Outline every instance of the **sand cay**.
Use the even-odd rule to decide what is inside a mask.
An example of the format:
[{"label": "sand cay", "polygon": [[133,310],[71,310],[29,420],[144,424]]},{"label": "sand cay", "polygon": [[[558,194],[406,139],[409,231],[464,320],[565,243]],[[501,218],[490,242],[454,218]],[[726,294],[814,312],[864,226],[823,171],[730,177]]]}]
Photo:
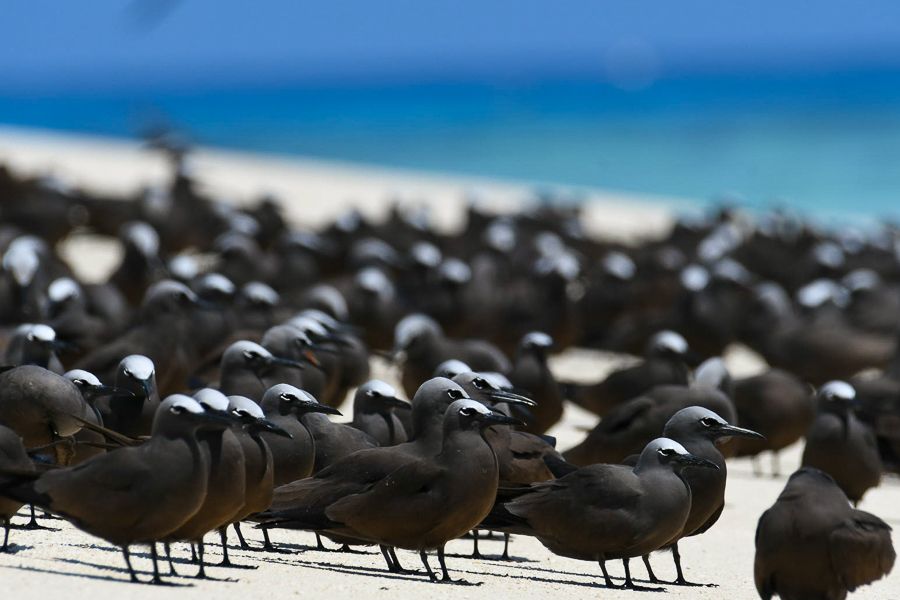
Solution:
[{"label": "sand cay", "polygon": [[[467,559],[473,547],[468,539],[448,544],[448,565],[453,575],[467,580],[473,587],[430,584],[423,575],[389,575],[376,548],[352,554],[316,551],[312,533],[275,531],[272,540],[293,554],[267,554],[231,549],[231,559],[254,570],[210,569],[217,581],[197,581],[188,577],[170,577],[170,588],[130,584],[119,550],[58,520],[44,521],[59,531],[12,531],[13,554],[0,555],[0,582],[6,599],[54,598],[205,598],[290,597],[441,598],[546,598],[552,594],[572,598],[636,598],[641,593],[605,589],[598,565],[554,556],[533,539],[514,536],[510,562]],[[239,203],[266,191],[279,195],[296,224],[315,226],[353,206],[374,217],[384,212],[392,199],[428,206],[442,224],[452,228],[463,211],[463,195],[474,191],[488,206],[513,207],[530,193],[524,185],[381,170],[312,161],[202,150],[190,161],[199,179],[215,193]],[[666,587],[669,598],[757,599],[752,577],[755,526],[760,515],[777,498],[787,477],[799,464],[802,447],[796,445],[781,455],[781,476],[771,478],[767,456],[762,460],[765,477],[755,477],[749,459],[730,461],[726,505],[720,522],[703,536],[686,539],[680,545],[687,579],[719,587]],[[56,174],[73,184],[99,190],[123,192],[160,179],[165,173],[163,161],[131,143],[0,130],[0,161],[26,172]],[[591,232],[621,238],[650,235],[665,228],[678,201],[588,191],[586,217]],[[552,367],[558,376],[581,381],[596,380],[629,357],[578,350],[554,358]],[[879,516],[895,528],[900,526],[900,481],[888,476],[880,487],[869,492],[860,507]],[[85,275],[100,279],[117,258],[114,248],[87,237],[67,245],[68,255],[91,268]],[[569,406],[563,420],[551,432],[564,450],[577,442],[596,419],[587,413]],[[853,598],[900,599],[900,576],[896,573],[856,593]],[[764,367],[759,359],[744,349],[734,348],[726,358],[735,375],[749,374]],[[652,560],[657,575],[666,581],[674,578],[674,568],[668,553],[657,553]],[[185,545],[175,548],[178,572],[194,574]],[[134,547],[135,566],[146,574],[151,565],[145,548]],[[502,537],[482,542],[482,554],[500,556]],[[418,557],[412,552],[398,551],[403,567],[421,569]],[[374,375],[389,379],[395,375],[383,362],[376,361]],[[220,559],[221,549],[212,543],[206,552],[211,563]],[[632,561],[632,571],[643,584],[646,576],[639,561]],[[610,573],[621,583],[622,565],[610,562]],[[260,534],[245,526],[250,542],[259,546]]]}]

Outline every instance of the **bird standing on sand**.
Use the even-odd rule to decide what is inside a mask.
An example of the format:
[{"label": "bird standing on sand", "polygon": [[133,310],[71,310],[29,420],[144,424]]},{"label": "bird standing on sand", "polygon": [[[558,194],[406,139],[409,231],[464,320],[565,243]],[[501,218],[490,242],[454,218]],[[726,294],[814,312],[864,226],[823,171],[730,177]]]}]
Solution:
[{"label": "bird standing on sand", "polygon": [[896,556],[891,540],[891,528],[877,516],[850,507],[847,497],[829,475],[813,467],[803,467],[792,475],[774,505],[760,517],[756,532],[756,552],[754,566],[754,580],[761,599],[768,600],[775,594],[785,600],[812,600],[816,599],[843,600],[848,593],[886,576],[892,569]]}]

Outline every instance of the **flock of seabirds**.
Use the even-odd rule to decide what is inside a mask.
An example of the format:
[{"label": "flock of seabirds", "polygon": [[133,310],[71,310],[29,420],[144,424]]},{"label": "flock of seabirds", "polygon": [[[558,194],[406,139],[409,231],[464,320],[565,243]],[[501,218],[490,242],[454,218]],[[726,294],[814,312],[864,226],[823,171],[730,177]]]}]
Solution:
[{"label": "flock of seabirds", "polygon": [[[678,540],[707,532],[723,513],[727,458],[778,451],[804,438],[803,466],[791,475],[777,502],[758,519],[754,578],[761,598],[837,599],[890,573],[895,558],[890,528],[882,519],[853,507],[888,472],[900,469],[900,233],[891,228],[826,232],[786,213],[773,212],[752,220],[731,208],[675,223],[667,235],[626,245],[595,239],[583,231],[577,206],[540,201],[515,213],[495,214],[470,204],[464,228],[449,234],[435,228],[424,211],[395,209],[377,224],[352,211],[316,230],[291,227],[272,197],[241,208],[212,199],[177,159],[171,182],[144,190],[135,199],[104,197],[0,168],[0,313],[4,352],[0,380],[0,512],[8,550],[11,518],[30,505],[30,529],[52,514],[121,548],[133,582],[130,547],[149,544],[155,584],[176,573],[170,550],[185,542],[205,578],[204,539],[218,533],[227,568],[229,528],[246,550],[279,551],[269,538],[271,528],[307,530],[344,548],[378,545],[390,573],[406,572],[394,549],[416,550],[431,581],[451,581],[443,553],[446,542],[471,534],[475,547],[485,532],[508,534],[534,536],[553,554],[598,563],[607,587],[615,587],[606,562],[623,561],[626,588],[635,588],[629,559],[641,558],[653,584],[652,552],[670,550],[680,585],[685,585]],[[104,283],[81,281],[57,252],[57,243],[82,230],[119,239],[122,261]],[[642,358],[589,385],[556,379],[547,357],[574,345],[636,355]],[[546,432],[560,419],[568,401],[601,417],[578,445],[562,450]],[[719,357],[735,341],[757,351],[771,367],[758,375],[734,380]],[[370,357],[387,359],[398,367],[403,389],[370,378]],[[240,524],[261,530],[263,545],[247,543]],[[352,394],[352,422],[331,418]],[[439,570],[427,561],[436,550]]]}]

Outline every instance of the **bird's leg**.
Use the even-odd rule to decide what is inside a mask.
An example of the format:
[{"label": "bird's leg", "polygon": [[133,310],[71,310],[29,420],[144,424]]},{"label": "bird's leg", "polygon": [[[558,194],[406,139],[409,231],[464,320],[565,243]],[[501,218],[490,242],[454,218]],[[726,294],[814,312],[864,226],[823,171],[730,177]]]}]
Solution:
[{"label": "bird's leg", "polygon": [[420,551],[420,558],[425,568],[430,580],[434,582],[439,581],[435,575],[431,569],[428,563],[427,557],[427,553],[424,551]]},{"label": "bird's leg", "polygon": [[195,545],[191,542],[190,544],[191,552],[191,563],[196,564],[198,560],[196,549]]},{"label": "bird's leg", "polygon": [[227,525],[219,529],[220,538],[223,551],[223,557],[221,562],[218,566],[225,567],[229,567],[233,566],[231,562],[228,554],[227,533]]},{"label": "bird's leg", "polygon": [[198,572],[196,576],[197,579],[207,579],[207,575],[205,571],[204,557],[205,551],[204,543],[202,539],[197,543],[197,555],[199,564],[199,568]]},{"label": "bird's leg", "polygon": [[472,530],[471,534],[473,539],[473,552],[470,558],[477,559],[481,559],[484,557],[480,554],[478,545],[479,539],[479,530]]},{"label": "bird's leg", "polygon": [[235,531],[238,537],[240,544],[241,550],[252,550],[251,546],[247,543],[244,537],[240,528],[240,522],[235,522],[233,525]]},{"label": "bird's leg", "polygon": [[321,537],[319,533],[315,533],[317,548],[315,549],[322,551],[328,551],[327,547],[323,544]]},{"label": "bird's leg", "polygon": [[614,589],[621,587],[613,584],[612,580],[609,575],[605,563],[605,559],[598,562],[600,566],[604,577],[606,587]]},{"label": "bird's leg", "polygon": [[646,568],[648,575],[648,577],[651,583],[659,583],[659,581],[653,572],[649,558],[649,554],[646,554],[641,557]]},{"label": "bird's leg", "polygon": [[151,582],[152,584],[161,585],[163,582],[160,575],[158,563],[158,557],[157,548],[155,543],[151,543],[150,546],[152,563],[153,567],[153,576]]},{"label": "bird's leg", "polygon": [[129,571],[131,582],[138,583],[139,580],[135,572],[131,562],[129,546],[125,545],[127,546],[122,546],[123,555],[125,559],[127,567]]},{"label": "bird's leg", "polygon": [[683,575],[683,571],[682,571],[680,554],[677,542],[672,547],[673,557],[676,569],[677,577],[673,584],[685,586],[701,586],[702,584],[693,583],[686,581]]},{"label": "bird's leg", "polygon": [[631,577],[629,563],[630,559],[625,557],[622,561],[625,573],[625,582],[623,586],[624,589],[628,589],[636,591],[652,591],[659,592],[666,590],[663,588],[656,588],[640,586],[635,584]]},{"label": "bird's leg", "polygon": [[448,583],[453,581],[450,576],[446,566],[445,559],[445,553],[443,545],[438,548],[437,554],[439,562],[442,572],[442,576],[441,581],[444,582],[448,582]]},{"label": "bird's leg", "polygon": [[393,562],[397,569],[397,573],[409,573],[414,571],[407,570],[402,567],[396,554],[394,547],[389,546],[388,549],[389,554]]},{"label": "bird's leg", "polygon": [[506,561],[510,560],[509,551],[509,546],[511,534],[505,532],[504,537],[504,549],[502,554],[501,559]]},{"label": "bird's leg", "polygon": [[9,546],[10,521],[8,517],[4,519],[4,542],[2,548],[0,548],[0,553],[4,553],[8,552]]},{"label": "bird's leg", "polygon": [[779,477],[781,473],[780,464],[780,456],[777,451],[773,451],[771,456],[772,478]]},{"label": "bird's leg", "polygon": [[264,528],[262,529],[264,540],[264,544],[261,551],[272,552],[285,554],[289,554],[293,553],[290,550],[278,548],[271,543],[268,532],[268,529]]},{"label": "bird's leg", "polygon": [[169,566],[170,569],[169,574],[171,576],[179,576],[175,569],[173,561],[171,555],[171,546],[169,542],[164,542],[164,549]]},{"label": "bird's leg", "polygon": [[384,545],[379,545],[380,550],[386,562],[387,566],[389,572],[393,573],[398,572],[398,568],[393,561],[389,551],[388,546]]},{"label": "bird's leg", "polygon": [[57,531],[57,529],[41,525],[37,522],[36,511],[34,505],[30,505],[30,521],[25,525],[24,529],[29,530],[38,530]]}]

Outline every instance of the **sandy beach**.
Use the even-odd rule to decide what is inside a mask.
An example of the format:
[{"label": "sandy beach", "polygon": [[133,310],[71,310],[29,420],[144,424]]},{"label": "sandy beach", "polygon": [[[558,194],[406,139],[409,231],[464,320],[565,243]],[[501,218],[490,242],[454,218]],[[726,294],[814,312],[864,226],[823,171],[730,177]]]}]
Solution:
[{"label": "sandy beach", "polygon": [[[604,589],[598,565],[553,556],[535,540],[516,536],[510,549],[513,562],[461,558],[471,552],[471,541],[459,539],[448,546],[450,573],[468,581],[473,587],[430,584],[423,575],[389,575],[376,548],[364,548],[353,554],[315,551],[313,534],[276,531],[272,540],[291,554],[265,554],[232,549],[232,559],[255,570],[210,570],[216,581],[199,581],[186,577],[169,578],[173,588],[128,584],[123,558],[115,548],[60,521],[43,521],[59,531],[12,531],[13,554],[0,554],[0,579],[6,598],[20,600],[51,597],[92,598],[114,595],[124,600],[167,597],[228,599],[255,596],[318,598],[360,596],[377,599],[518,597],[527,600],[562,594],[571,598],[634,598],[637,592]],[[526,186],[504,182],[386,170],[317,161],[201,149],[191,160],[192,169],[213,194],[240,203],[269,192],[280,198],[295,224],[314,227],[354,206],[373,218],[383,213],[392,199],[428,206],[442,226],[453,227],[462,213],[464,194],[473,193],[497,209],[514,207],[531,192]],[[720,522],[707,534],[680,543],[687,579],[715,585],[719,587],[665,587],[670,598],[756,599],[752,578],[754,528],[761,513],[772,504],[801,458],[802,444],[781,454],[781,476],[771,477],[768,456],[761,461],[765,476],[756,477],[748,459],[730,461],[726,506]],[[126,193],[165,177],[165,163],[135,143],[0,128],[0,161],[21,172],[54,174],[71,184],[101,191]],[[683,200],[588,191],[585,218],[590,232],[620,239],[659,233],[671,222],[672,212],[687,205]],[[553,358],[555,374],[580,381],[595,380],[628,357],[578,350]],[[101,279],[118,258],[114,246],[85,237],[67,244],[66,254],[79,263],[92,265],[80,274]],[[900,480],[888,476],[880,487],[869,492],[860,507],[900,528]],[[552,432],[562,450],[576,444],[596,418],[572,406]],[[854,594],[853,598],[900,599],[900,574],[896,573]],[[751,374],[765,367],[755,355],[737,347],[726,358],[735,375]],[[670,555],[657,553],[652,560],[657,575],[667,580],[675,577]],[[481,552],[497,557],[502,550],[502,538],[484,541]],[[136,568],[147,574],[150,562],[145,548],[135,548]],[[181,573],[193,573],[185,547],[175,548]],[[415,553],[399,551],[400,562],[407,568],[421,568]],[[388,366],[376,359],[373,374],[388,379],[396,376]],[[221,555],[221,549],[213,543],[206,554],[214,563]],[[646,580],[640,561],[632,561],[632,572]],[[621,581],[622,565],[611,562],[611,574]],[[250,542],[258,545],[260,535],[247,526]]]}]

